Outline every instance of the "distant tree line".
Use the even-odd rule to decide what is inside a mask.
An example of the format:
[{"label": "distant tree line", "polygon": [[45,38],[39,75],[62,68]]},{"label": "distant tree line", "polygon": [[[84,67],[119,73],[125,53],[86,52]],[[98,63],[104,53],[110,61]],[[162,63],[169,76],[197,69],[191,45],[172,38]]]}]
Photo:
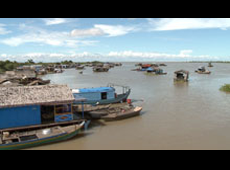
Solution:
[{"label": "distant tree line", "polygon": [[[18,67],[24,65],[34,65],[36,64],[45,66],[50,65],[54,65],[52,64],[59,65],[69,65],[77,63],[72,61],[73,60],[67,60],[59,62],[53,63],[47,63],[39,62],[37,63],[35,62],[31,59],[27,61],[23,63],[24,62],[8,61],[10,60],[2,61],[0,59],[0,74],[5,72],[8,71],[12,71],[16,69]],[[99,61],[94,61],[92,62],[83,62],[79,64],[94,63],[102,63]]]},{"label": "distant tree line", "polygon": [[0,61],[0,73],[4,73],[6,71],[11,71],[18,67],[20,64],[21,63],[15,62],[17,61],[12,62],[8,60],[6,61]]}]

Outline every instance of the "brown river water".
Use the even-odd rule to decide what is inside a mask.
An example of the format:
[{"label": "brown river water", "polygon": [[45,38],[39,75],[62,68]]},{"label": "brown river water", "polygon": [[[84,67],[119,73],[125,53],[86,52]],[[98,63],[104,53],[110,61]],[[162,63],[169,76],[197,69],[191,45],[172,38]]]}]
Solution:
[{"label": "brown river water", "polygon": [[[51,79],[52,83],[63,84],[67,84],[72,88],[77,88],[106,86],[109,83],[113,83],[130,86],[132,89],[131,99],[144,100],[144,102],[138,102],[134,104],[144,107],[142,116],[112,123],[99,122],[82,135],[69,141],[33,148],[39,150],[120,150],[138,150],[149,149],[159,150],[214,149],[230,149],[230,95],[220,91],[219,88],[223,85],[230,82],[230,65],[226,64],[214,64],[214,68],[208,68],[213,73],[210,75],[199,75],[194,72],[198,67],[207,64],[191,63],[166,63],[168,67],[162,67],[169,75],[157,76],[150,76],[140,72],[129,71],[135,68],[135,63],[124,63],[123,67],[117,67],[111,70],[107,73],[93,73],[91,68],[87,68],[82,76],[77,70],[72,69],[60,74],[47,75],[43,79]],[[186,84],[174,84],[173,80],[174,76],[174,71],[184,69],[190,71],[190,81]]]}]

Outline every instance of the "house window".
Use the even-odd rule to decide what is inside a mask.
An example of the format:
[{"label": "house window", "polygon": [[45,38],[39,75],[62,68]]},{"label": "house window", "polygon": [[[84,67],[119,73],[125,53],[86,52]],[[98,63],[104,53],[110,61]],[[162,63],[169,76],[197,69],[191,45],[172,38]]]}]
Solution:
[{"label": "house window", "polygon": [[72,105],[71,104],[68,104],[64,105],[57,105],[56,108],[56,114],[65,114],[72,113]]},{"label": "house window", "polygon": [[101,92],[101,99],[103,100],[107,100],[107,92],[103,92],[102,94]]}]

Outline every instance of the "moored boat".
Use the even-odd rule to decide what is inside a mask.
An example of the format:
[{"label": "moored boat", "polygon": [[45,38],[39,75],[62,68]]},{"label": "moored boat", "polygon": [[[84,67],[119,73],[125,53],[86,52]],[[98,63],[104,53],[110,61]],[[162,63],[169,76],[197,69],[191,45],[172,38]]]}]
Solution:
[{"label": "moored boat", "polygon": [[25,131],[19,130],[21,131],[15,131],[11,132],[2,130],[0,136],[0,150],[15,150],[24,149],[32,147],[39,146],[47,144],[59,142],[63,141],[68,140],[78,135],[80,131],[84,126],[85,122],[80,123],[82,124],[75,124],[63,126],[56,126],[48,128],[42,129],[33,129]]},{"label": "moored boat", "polygon": [[141,107],[134,107],[136,108],[127,109],[129,110],[122,109],[116,112],[108,114],[109,115],[103,116],[100,118],[106,121],[116,121],[125,119],[137,116],[139,116],[143,108]]},{"label": "moored boat", "polygon": [[84,70],[85,68],[85,66],[78,66],[77,65],[76,70]]},{"label": "moored boat", "polygon": [[201,68],[197,68],[199,69],[195,71],[196,73],[201,74],[211,74],[211,71],[208,70],[204,67],[199,67]]},{"label": "moored boat", "polygon": [[164,72],[163,69],[162,69],[158,67],[149,67],[146,71],[147,73],[151,73],[157,75],[166,75],[168,74]]},{"label": "moored boat", "polygon": [[108,72],[110,68],[106,67],[94,67],[93,70],[93,72]]},{"label": "moored boat", "polygon": [[[106,87],[93,88],[79,89],[72,89],[72,92],[74,96],[77,100],[80,97],[86,99],[84,102],[85,105],[104,105],[116,103],[121,103],[126,101],[129,96],[131,92],[131,90],[129,87],[116,85],[112,84],[110,84]],[[118,87],[122,88],[122,93],[118,94],[116,92],[117,88],[120,88]],[[82,102],[74,102],[75,106],[76,105],[82,104]]]},{"label": "moored boat", "polygon": [[208,64],[208,67],[214,67],[211,62]]}]

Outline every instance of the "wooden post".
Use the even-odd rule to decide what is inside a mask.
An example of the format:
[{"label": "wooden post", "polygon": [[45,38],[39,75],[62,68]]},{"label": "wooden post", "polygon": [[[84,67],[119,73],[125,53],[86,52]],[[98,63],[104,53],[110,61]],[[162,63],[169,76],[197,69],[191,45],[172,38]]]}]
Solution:
[{"label": "wooden post", "polygon": [[84,120],[84,102],[82,102],[82,117]]}]

